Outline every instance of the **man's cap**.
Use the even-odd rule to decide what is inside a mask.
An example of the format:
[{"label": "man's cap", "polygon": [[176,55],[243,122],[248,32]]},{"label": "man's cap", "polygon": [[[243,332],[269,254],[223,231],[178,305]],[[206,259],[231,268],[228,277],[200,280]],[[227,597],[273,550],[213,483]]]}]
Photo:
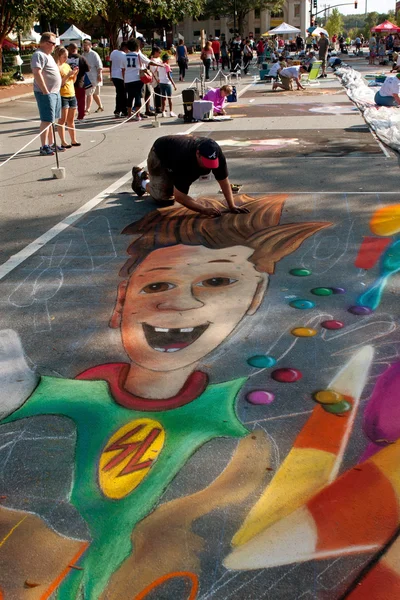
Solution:
[{"label": "man's cap", "polygon": [[214,140],[207,138],[203,139],[198,146],[198,150],[202,158],[202,162],[205,168],[214,169],[218,168],[219,164],[218,154],[220,149],[218,144]]}]

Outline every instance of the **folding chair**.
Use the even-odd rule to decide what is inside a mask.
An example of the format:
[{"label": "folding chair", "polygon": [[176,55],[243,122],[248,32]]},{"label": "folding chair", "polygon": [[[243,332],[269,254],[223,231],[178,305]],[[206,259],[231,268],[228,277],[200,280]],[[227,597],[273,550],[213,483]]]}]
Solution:
[{"label": "folding chair", "polygon": [[322,61],[315,61],[312,65],[311,71],[309,72],[308,77],[304,82],[302,81],[303,86],[304,85],[315,86],[320,85],[320,82],[316,81],[319,74],[321,65],[322,65]]}]

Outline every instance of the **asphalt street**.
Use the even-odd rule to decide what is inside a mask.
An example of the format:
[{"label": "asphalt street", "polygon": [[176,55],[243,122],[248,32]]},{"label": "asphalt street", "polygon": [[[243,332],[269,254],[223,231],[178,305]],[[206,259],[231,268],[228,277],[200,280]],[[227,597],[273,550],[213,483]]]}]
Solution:
[{"label": "asphalt street", "polygon": [[[6,567],[13,576],[0,574],[0,591],[28,578],[39,583],[29,598],[56,598],[44,591],[66,576],[66,585],[81,576],[90,590],[92,569],[96,569],[97,538],[93,533],[102,521],[87,499],[71,492],[76,482],[75,463],[89,469],[86,451],[101,432],[101,461],[111,448],[123,454],[139,442],[121,443],[147,422],[167,430],[167,450],[171,439],[185,442],[170,451],[165,481],[144,477],[143,496],[139,521],[158,504],[162,504],[132,532],[115,517],[110,528],[98,537],[102,543],[115,527],[128,545],[98,589],[88,593],[87,598],[169,600],[188,597],[189,582],[166,582],[165,573],[189,573],[201,590],[189,597],[198,600],[337,600],[381,542],[360,540],[355,545],[366,553],[350,556],[340,551],[285,560],[285,555],[309,542],[307,536],[276,535],[283,541],[274,564],[227,570],[224,560],[232,551],[231,541],[261,493],[281,467],[316,407],[312,394],[327,387],[357,349],[366,344],[375,345],[375,362],[358,395],[365,402],[382,371],[399,355],[398,310],[398,279],[389,281],[378,311],[359,316],[348,309],[379,276],[377,262],[370,270],[354,265],[375,209],[398,201],[399,158],[375,138],[333,74],[300,92],[272,92],[272,84],[255,82],[255,70],[238,82],[238,101],[228,107],[229,121],[186,124],[179,118],[162,118],[158,129],[148,121],[121,124],[113,118],[114,90],[108,81],[102,89],[105,112],[91,115],[77,126],[80,146],[60,155],[60,165],[66,168],[66,180],[52,179],[55,157],[39,157],[37,141],[0,169],[1,244],[0,249],[0,330],[14,330],[20,338],[28,364],[51,386],[46,397],[35,391],[25,406],[43,406],[34,418],[3,424],[0,430],[0,497],[5,508],[40,516],[40,525],[27,519],[20,531],[9,524],[11,540],[30,539],[31,528],[41,525],[44,538],[61,551],[65,542],[92,541],[83,563],[71,573],[70,562],[51,564],[51,551],[42,556],[37,548],[16,562],[4,543]],[[153,302],[154,336],[171,335],[156,360],[180,356],[203,343],[205,350],[188,365],[198,364],[211,386],[174,411],[168,405],[130,423],[131,431],[102,415],[101,404],[91,413],[101,387],[103,375],[92,375],[93,381],[76,381],[77,374],[96,366],[115,368],[132,356],[139,335],[130,348],[120,334],[115,300],[124,294],[119,273],[127,258],[127,248],[138,233],[121,235],[123,229],[157,207],[148,197],[137,198],[131,191],[131,166],[144,164],[154,139],[169,134],[191,133],[216,139],[227,157],[231,182],[240,185],[240,194],[283,203],[282,217],[271,209],[270,223],[259,226],[256,214],[248,229],[257,236],[225,244],[224,235],[212,234],[221,245],[167,242],[168,222],[163,243],[151,247],[145,260],[156,254],[155,266],[182,278],[182,298],[215,313],[195,325],[204,329],[186,345],[173,336],[195,334],[188,324],[161,324],[167,312],[143,287],[121,325],[145,302]],[[37,134],[38,124],[35,98],[25,98],[0,105],[1,160],[5,160]],[[316,230],[276,258],[276,270],[257,268],[246,259],[236,267],[237,252],[257,253],[264,240],[258,234],[310,226]],[[355,507],[365,501],[354,480],[343,502],[340,497],[328,511],[321,505],[322,521],[333,530],[368,518]],[[356,413],[345,435],[346,451],[340,454],[340,473],[354,469],[367,443],[362,428],[362,413]],[[87,445],[76,451],[74,425],[60,408],[64,386],[89,392],[72,396],[77,422],[89,432]],[[196,280],[188,267],[203,268],[201,260],[191,263],[185,252],[222,253],[209,263],[231,263],[206,268],[228,270]],[[108,464],[98,467],[95,453],[90,471],[99,507],[106,495]],[[252,360],[273,357],[279,368],[301,374],[288,385]],[[193,184],[192,195],[217,196],[218,184],[212,179]],[[237,283],[244,271],[245,283],[236,296],[213,288],[213,283]],[[212,410],[189,413],[207,393],[213,400]],[[115,395],[114,412],[137,413],[127,403]],[[280,495],[282,504],[301,480],[293,469],[292,483]],[[198,67],[190,67],[185,84],[177,83],[179,94],[198,74]],[[237,422],[227,403],[237,385]],[[145,496],[147,481],[159,482],[158,495]],[[293,327],[313,328],[310,337],[294,337]],[[316,490],[331,483],[321,466]],[[367,72],[366,59],[350,59],[354,68]],[[251,392],[269,396],[264,403],[249,402]],[[188,411],[173,431],[173,412]],[[382,500],[373,486],[366,506]],[[324,435],[314,431],[318,444],[330,439],[330,425]],[[255,285],[245,311],[239,314],[250,285]],[[320,327],[326,321],[342,324],[338,330]],[[238,215],[231,232],[234,240],[243,215]],[[201,304],[192,289],[211,295]],[[335,416],[334,433],[348,417]],[[98,471],[102,478],[102,497],[95,488]],[[293,276],[292,270],[307,270],[307,277]],[[116,533],[111,555],[120,548]],[[299,297],[311,310],[293,304]],[[214,293],[228,299],[218,306]],[[119,496],[128,502],[133,488]],[[79,598],[64,589],[62,598]],[[179,97],[173,111],[183,113]],[[222,406],[220,421],[210,423]],[[351,383],[369,369],[360,368]],[[139,595],[149,584],[153,585],[148,595]],[[239,315],[229,330],[230,315]],[[141,403],[140,394],[125,394]],[[106,500],[114,511],[115,496]],[[82,490],[87,482],[80,471]],[[302,448],[312,453],[320,446]],[[67,547],[73,557],[79,549]],[[143,396],[150,403],[158,396]],[[166,585],[157,593],[158,581]],[[183,257],[173,254],[179,247]]]}]

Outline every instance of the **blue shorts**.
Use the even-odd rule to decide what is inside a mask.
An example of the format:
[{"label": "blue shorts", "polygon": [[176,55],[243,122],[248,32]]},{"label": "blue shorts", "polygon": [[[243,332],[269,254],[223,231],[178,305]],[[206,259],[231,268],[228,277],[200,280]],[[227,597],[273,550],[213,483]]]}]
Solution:
[{"label": "blue shorts", "polygon": [[73,109],[77,108],[77,100],[75,96],[69,97],[65,97],[61,96],[61,103],[62,109],[66,108],[68,109],[69,108]]},{"label": "blue shorts", "polygon": [[59,93],[51,93],[46,95],[41,92],[34,92],[38,107],[39,111],[40,119],[43,122],[53,123],[60,118],[61,114],[61,98]]},{"label": "blue shorts", "polygon": [[162,96],[165,97],[171,97],[172,95],[172,85],[168,83],[160,83],[160,91]]},{"label": "blue shorts", "polygon": [[397,102],[395,100],[392,96],[382,96],[379,91],[377,91],[374,99],[376,104],[380,106],[385,106],[389,107],[393,106],[397,106]]}]

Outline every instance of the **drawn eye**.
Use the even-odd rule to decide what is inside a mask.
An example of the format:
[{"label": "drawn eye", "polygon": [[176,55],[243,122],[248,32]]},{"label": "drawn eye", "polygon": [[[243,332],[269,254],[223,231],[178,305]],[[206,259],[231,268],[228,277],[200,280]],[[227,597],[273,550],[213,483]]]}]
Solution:
[{"label": "drawn eye", "polygon": [[236,280],[231,278],[225,277],[215,277],[203,281],[196,284],[197,286],[202,287],[216,288],[217,287],[225,287],[231,285],[236,282],[238,281]]},{"label": "drawn eye", "polygon": [[176,287],[174,284],[167,282],[158,282],[147,285],[143,288],[140,293],[143,294],[153,294],[155,293],[167,291]]}]

